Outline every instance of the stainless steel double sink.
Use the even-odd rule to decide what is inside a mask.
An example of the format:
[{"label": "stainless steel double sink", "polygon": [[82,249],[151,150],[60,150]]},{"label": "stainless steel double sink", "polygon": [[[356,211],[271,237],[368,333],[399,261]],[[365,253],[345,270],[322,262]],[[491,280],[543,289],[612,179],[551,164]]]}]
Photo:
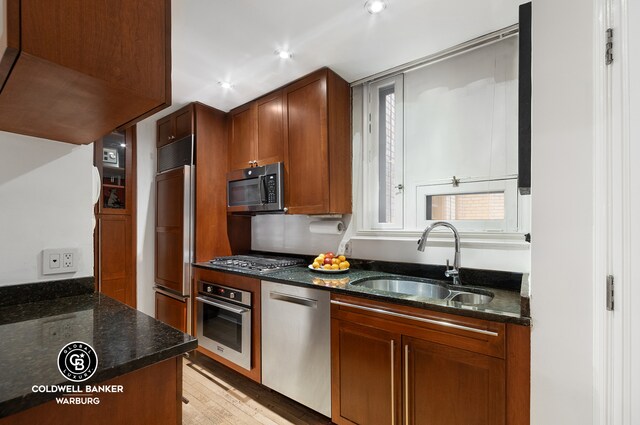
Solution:
[{"label": "stainless steel double sink", "polygon": [[476,305],[487,304],[493,299],[494,295],[487,291],[472,291],[463,287],[458,288],[442,283],[438,283],[407,277],[391,277],[387,278],[374,278],[354,283],[350,283],[350,285],[396,294],[410,295],[422,298],[427,298],[455,302],[471,305]]}]

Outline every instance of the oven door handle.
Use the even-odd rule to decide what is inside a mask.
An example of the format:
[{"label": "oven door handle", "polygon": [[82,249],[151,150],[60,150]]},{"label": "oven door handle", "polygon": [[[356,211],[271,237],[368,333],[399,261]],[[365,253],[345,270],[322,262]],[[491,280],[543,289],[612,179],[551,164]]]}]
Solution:
[{"label": "oven door handle", "polygon": [[197,297],[196,300],[201,302],[207,304],[227,310],[237,314],[242,314],[246,313],[250,311],[249,309],[236,307],[230,304],[225,303],[202,298],[203,297]]}]

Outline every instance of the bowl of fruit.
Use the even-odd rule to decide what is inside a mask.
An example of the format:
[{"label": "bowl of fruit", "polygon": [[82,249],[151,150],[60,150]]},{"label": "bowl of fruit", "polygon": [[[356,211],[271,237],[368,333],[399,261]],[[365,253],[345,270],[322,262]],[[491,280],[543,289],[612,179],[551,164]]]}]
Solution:
[{"label": "bowl of fruit", "polygon": [[318,255],[314,260],[312,264],[307,267],[312,270],[323,273],[343,273],[349,270],[350,265],[345,256],[343,255],[336,255],[332,252],[326,252]]}]

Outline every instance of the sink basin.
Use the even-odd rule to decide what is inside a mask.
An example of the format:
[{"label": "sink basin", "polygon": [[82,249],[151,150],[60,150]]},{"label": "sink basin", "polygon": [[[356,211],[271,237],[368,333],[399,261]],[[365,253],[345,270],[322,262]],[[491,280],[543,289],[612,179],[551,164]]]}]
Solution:
[{"label": "sink basin", "polygon": [[416,296],[435,299],[446,299],[451,293],[451,291],[440,285],[423,281],[404,279],[372,279],[352,284],[353,285],[382,291]]},{"label": "sink basin", "polygon": [[489,295],[476,293],[464,292],[460,292],[452,297],[450,301],[459,302],[465,304],[475,304],[475,305],[488,303],[493,299],[493,295]]}]

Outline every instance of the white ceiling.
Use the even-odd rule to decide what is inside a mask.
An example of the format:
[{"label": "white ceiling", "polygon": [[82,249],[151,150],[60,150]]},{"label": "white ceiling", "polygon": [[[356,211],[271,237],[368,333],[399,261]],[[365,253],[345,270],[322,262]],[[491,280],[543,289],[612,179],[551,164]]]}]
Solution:
[{"label": "white ceiling", "polygon": [[[378,15],[371,15],[364,8],[364,0],[276,0],[180,0],[172,2],[172,62],[173,104],[179,105],[198,100],[225,112],[323,66],[328,66],[350,82],[422,57],[517,22],[519,0],[389,0],[387,9]],[[293,51],[293,59],[282,60],[273,52],[279,48]],[[224,89],[217,83],[226,79],[234,85],[231,89]]]}]

